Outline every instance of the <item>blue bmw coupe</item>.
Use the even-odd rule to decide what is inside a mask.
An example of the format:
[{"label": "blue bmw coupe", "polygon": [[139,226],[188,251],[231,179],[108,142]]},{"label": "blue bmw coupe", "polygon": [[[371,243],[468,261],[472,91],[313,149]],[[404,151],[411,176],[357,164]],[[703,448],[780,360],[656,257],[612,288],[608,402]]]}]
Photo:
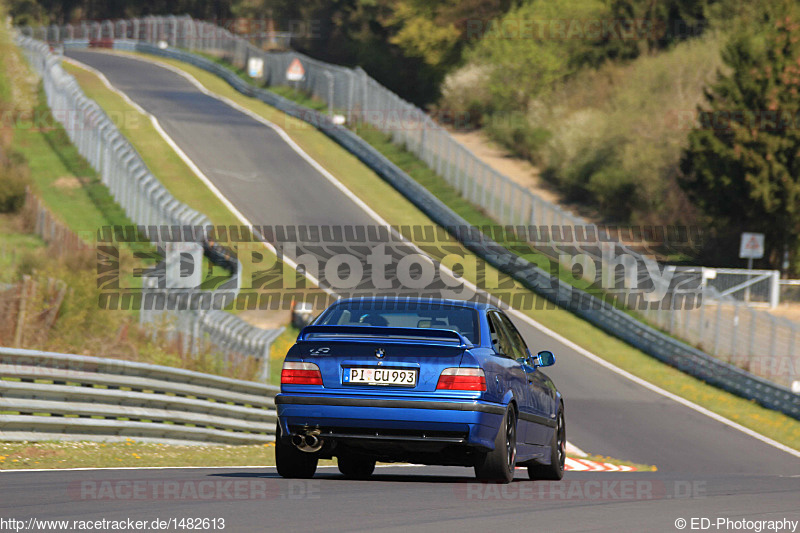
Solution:
[{"label": "blue bmw coupe", "polygon": [[286,356],[281,375],[281,393],[277,395],[276,462],[280,476],[292,478],[312,478],[319,460],[337,457],[339,470],[347,477],[364,480],[373,473],[376,461],[474,467],[477,479],[507,483],[513,480],[515,465],[527,466],[530,479],[562,479],[567,441],[562,396],[540,368],[554,364],[554,355],[549,350],[531,354],[516,327],[501,309],[485,304],[449,300],[376,298],[341,300],[329,307],[310,325],[304,328]]}]

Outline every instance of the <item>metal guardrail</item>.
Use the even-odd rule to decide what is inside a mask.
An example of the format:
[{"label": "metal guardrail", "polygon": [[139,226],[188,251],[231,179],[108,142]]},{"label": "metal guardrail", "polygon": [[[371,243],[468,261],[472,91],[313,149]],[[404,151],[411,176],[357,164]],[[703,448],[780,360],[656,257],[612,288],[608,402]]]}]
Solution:
[{"label": "metal guardrail", "polygon": [[[552,280],[550,273],[519,257],[484,235],[477,238],[475,232],[456,232],[456,237],[468,248],[490,264],[523,284],[531,290],[650,355],[687,373],[725,390],[800,419],[800,396],[789,389],[749,373],[660,332],[607,303],[560,280]],[[181,60],[215,74],[222,78],[242,94],[259,99],[285,113],[314,125],[323,125],[322,131],[362,161],[430,217],[437,224],[446,228],[468,228],[467,222],[365,141],[346,128],[334,125],[326,115],[301,106],[270,91],[255,88],[240,78],[233,72],[205,58],[179,50],[161,48],[145,43],[137,43],[136,50],[154,55]]]},{"label": "metal guardrail", "polygon": [[173,368],[121,360],[0,347],[0,441],[81,440],[116,441],[133,438],[137,440],[181,444],[248,444],[273,442],[276,417],[274,399],[279,387]]}]

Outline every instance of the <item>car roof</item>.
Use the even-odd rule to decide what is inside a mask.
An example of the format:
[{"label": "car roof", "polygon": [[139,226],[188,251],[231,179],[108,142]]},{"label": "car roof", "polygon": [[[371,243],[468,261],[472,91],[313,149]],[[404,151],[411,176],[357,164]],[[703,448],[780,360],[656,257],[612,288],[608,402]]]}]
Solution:
[{"label": "car roof", "polygon": [[414,303],[427,304],[435,304],[462,307],[480,310],[495,308],[496,306],[482,302],[449,299],[416,297],[400,297],[390,296],[382,297],[378,297],[348,298],[340,299],[331,306],[350,303],[360,303],[379,302],[383,303],[392,302]]}]

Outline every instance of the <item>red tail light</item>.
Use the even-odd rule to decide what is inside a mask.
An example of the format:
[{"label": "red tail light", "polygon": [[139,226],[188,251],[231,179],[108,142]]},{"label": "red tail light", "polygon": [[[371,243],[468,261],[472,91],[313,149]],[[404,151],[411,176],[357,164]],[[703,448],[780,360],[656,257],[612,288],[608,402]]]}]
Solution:
[{"label": "red tail light", "polygon": [[320,368],[316,364],[307,362],[285,362],[282,368],[281,375],[281,384],[323,385]]},{"label": "red tail light", "polygon": [[446,368],[441,374],[436,389],[453,390],[486,391],[485,375],[483,369],[471,368]]}]

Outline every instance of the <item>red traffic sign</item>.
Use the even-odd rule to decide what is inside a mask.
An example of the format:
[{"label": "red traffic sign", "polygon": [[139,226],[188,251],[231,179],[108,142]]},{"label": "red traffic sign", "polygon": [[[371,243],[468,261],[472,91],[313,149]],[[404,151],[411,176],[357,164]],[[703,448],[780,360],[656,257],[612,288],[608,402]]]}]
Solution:
[{"label": "red traffic sign", "polygon": [[287,69],[286,73],[286,77],[288,81],[300,81],[304,79],[305,75],[305,70],[302,64],[298,58],[295,58],[291,63]]},{"label": "red traffic sign", "polygon": [[739,258],[757,259],[764,257],[764,234],[760,233],[742,233],[741,237]]}]

